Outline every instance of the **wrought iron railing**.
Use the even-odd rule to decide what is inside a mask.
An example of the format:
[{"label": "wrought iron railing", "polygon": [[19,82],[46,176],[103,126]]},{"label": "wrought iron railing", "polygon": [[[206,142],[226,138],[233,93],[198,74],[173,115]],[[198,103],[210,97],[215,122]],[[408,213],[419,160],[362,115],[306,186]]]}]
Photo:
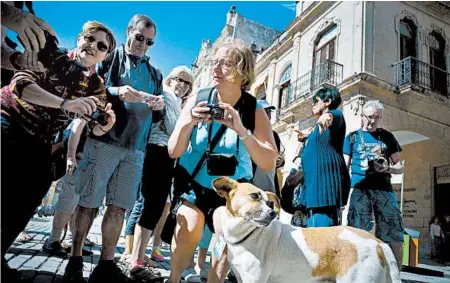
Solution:
[{"label": "wrought iron railing", "polygon": [[277,112],[277,117],[280,117],[284,115],[289,105],[298,100],[305,97],[312,92],[317,89],[327,84],[332,85],[337,85],[342,82],[343,70],[343,65],[330,60],[325,60],[313,69],[302,75],[296,80],[290,84],[288,92],[286,97],[282,97],[281,108]]},{"label": "wrought iron railing", "polygon": [[433,91],[445,96],[450,96],[450,73],[437,67],[421,61],[413,57],[408,57],[394,64],[394,84],[397,88],[401,88],[401,87],[415,84]]}]

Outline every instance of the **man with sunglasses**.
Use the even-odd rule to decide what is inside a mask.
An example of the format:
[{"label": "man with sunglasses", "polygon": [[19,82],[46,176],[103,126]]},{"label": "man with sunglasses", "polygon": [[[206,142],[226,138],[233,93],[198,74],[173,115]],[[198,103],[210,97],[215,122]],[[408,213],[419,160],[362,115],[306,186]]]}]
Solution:
[{"label": "man with sunglasses", "polygon": [[119,238],[125,215],[125,211],[133,209],[142,175],[145,152],[152,124],[154,111],[161,111],[164,107],[164,101],[162,95],[162,75],[155,67],[150,64],[150,59],[146,54],[149,48],[153,44],[156,33],[156,25],[147,15],[135,15],[130,21],[127,28],[127,42],[115,49],[106,60],[97,66],[97,73],[105,78],[107,99],[116,113],[116,125],[102,137],[88,137],[83,153],[84,158],[78,166],[77,184],[76,191],[80,197],[77,210],[73,235],[72,256],[66,269],[65,278],[67,282],[77,282],[74,275],[80,273],[80,266],[72,267],[71,262],[73,256],[80,256],[85,238],[98,209],[103,203],[105,196],[107,209],[103,219],[102,228],[102,250],[99,262],[91,274],[89,282],[126,282],[127,278],[114,263],[114,252]]},{"label": "man with sunglasses", "polygon": [[351,187],[348,217],[348,225],[369,231],[373,228],[372,217],[374,211],[377,238],[389,244],[392,249],[400,268],[402,261],[403,229],[402,218],[391,183],[391,174],[403,174],[403,162],[400,158],[401,147],[392,133],[379,127],[383,112],[383,105],[378,101],[372,100],[366,102],[362,110],[362,128],[347,135],[344,142],[343,154],[347,165],[351,170]]}]

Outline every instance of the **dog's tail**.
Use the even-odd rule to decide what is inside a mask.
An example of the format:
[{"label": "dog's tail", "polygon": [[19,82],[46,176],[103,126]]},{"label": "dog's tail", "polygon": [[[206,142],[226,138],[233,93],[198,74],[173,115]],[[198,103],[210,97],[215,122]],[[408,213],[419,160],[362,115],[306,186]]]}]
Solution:
[{"label": "dog's tail", "polygon": [[391,249],[388,244],[381,243],[377,244],[382,248],[386,262],[386,283],[401,283],[400,271],[399,271],[396,259]]}]

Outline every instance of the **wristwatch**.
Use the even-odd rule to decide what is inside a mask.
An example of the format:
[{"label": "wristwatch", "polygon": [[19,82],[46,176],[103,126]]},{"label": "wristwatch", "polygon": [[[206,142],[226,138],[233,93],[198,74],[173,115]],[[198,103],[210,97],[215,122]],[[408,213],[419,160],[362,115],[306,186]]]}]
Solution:
[{"label": "wristwatch", "polygon": [[252,132],[248,129],[247,128],[246,134],[243,136],[239,136],[239,139],[243,141],[252,135]]}]

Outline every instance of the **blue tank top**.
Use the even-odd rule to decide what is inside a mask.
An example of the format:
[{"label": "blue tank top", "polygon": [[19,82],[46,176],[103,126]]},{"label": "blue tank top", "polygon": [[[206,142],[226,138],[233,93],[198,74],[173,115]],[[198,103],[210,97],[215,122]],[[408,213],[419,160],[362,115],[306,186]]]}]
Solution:
[{"label": "blue tank top", "polygon": [[[251,180],[253,175],[251,159],[246,147],[238,137],[236,132],[230,129],[227,129],[212,152],[214,153],[233,154],[235,155],[238,162],[237,168],[234,176],[231,176],[232,179],[237,180],[244,179]],[[181,156],[179,164],[182,166],[191,174],[202,156],[206,150],[208,139],[208,133],[209,127],[213,127],[212,130],[211,140],[213,139],[222,124],[214,121],[211,123],[202,123],[197,125],[193,130],[191,137],[190,144],[184,154]],[[210,176],[207,172],[206,161],[205,161],[194,180],[203,187],[212,189],[212,181],[219,176]],[[239,155],[236,157],[236,153],[237,140],[239,143]]]}]

